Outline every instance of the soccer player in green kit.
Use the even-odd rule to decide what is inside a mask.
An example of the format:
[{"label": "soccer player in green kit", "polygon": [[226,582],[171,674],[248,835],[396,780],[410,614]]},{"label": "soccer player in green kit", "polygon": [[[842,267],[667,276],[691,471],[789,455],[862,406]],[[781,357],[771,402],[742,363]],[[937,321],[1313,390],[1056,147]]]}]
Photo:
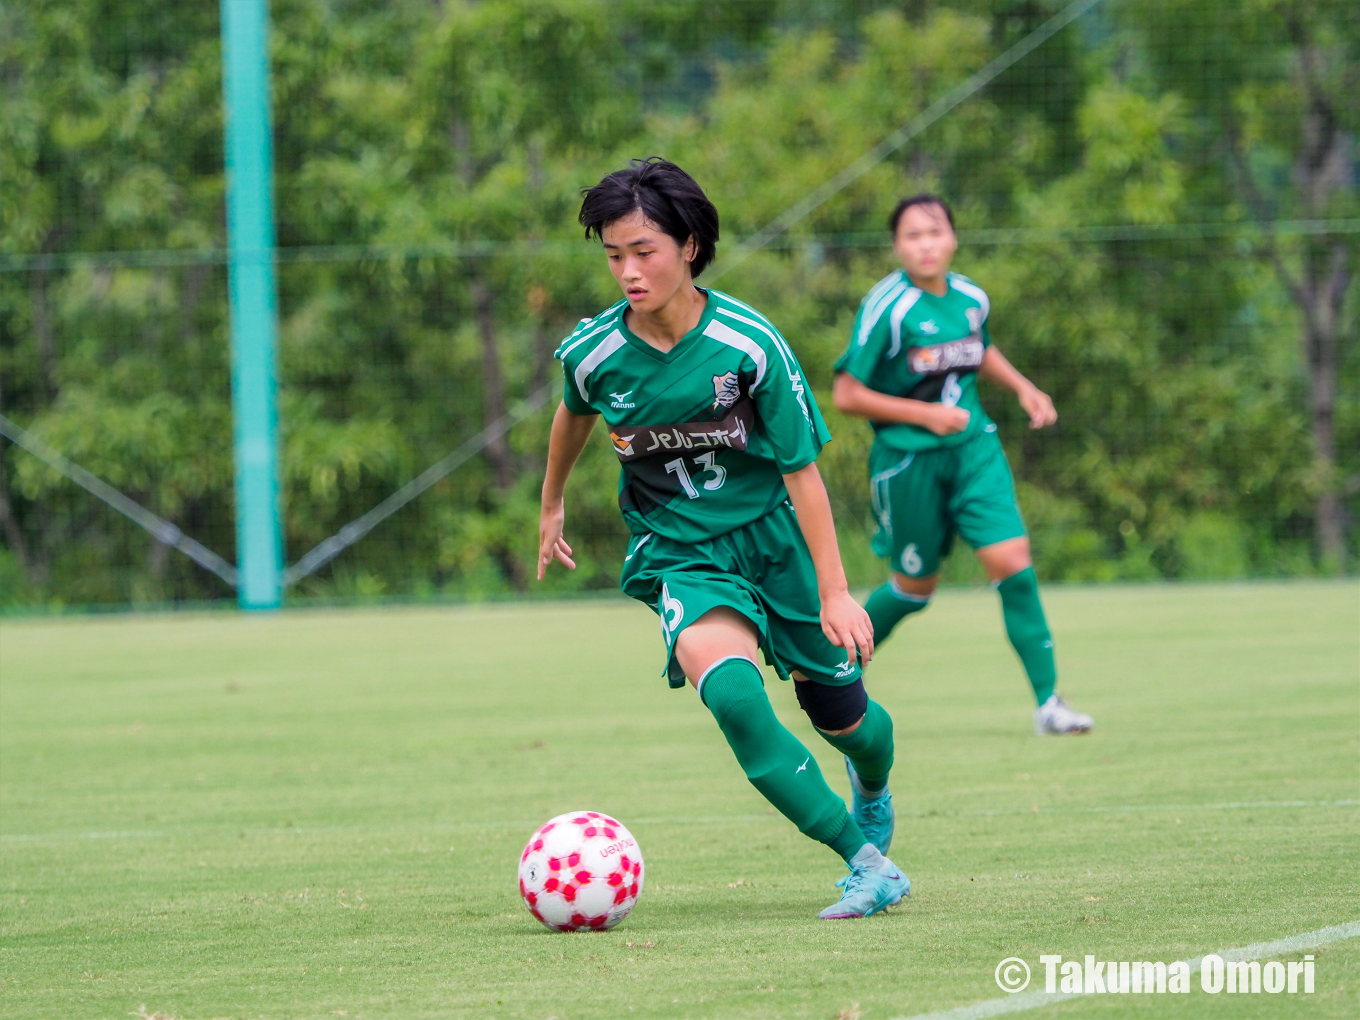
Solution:
[{"label": "soccer player in green kit", "polygon": [[940,565],[957,532],[973,549],[999,592],[1007,634],[1025,669],[1036,697],[1035,729],[1040,735],[1090,732],[1092,717],[1073,710],[1057,695],[1053,643],[1040,600],[1027,534],[1017,505],[1012,478],[996,429],[980,404],[976,381],[979,376],[1014,393],[1036,430],[1058,419],[1052,401],[1009,363],[991,342],[988,321],[990,301],[980,286],[948,269],[957,246],[951,211],[943,199],[925,193],[900,201],[889,219],[895,250],[903,268],[884,278],[864,297],[846,351],[835,365],[834,401],[840,411],[868,419],[876,432],[869,467],[872,506],[879,524],[873,547],[893,569],[888,582],[872,593],[865,607],[873,622],[875,642],[883,642],[902,618],[926,608],[936,587]]},{"label": "soccer player in green kit", "polygon": [[[865,692],[859,665],[873,654],[869,616],[848,594],[828,499],[814,461],[829,435],[788,343],[762,314],[724,293],[696,288],[693,281],[714,258],[719,214],[694,180],[672,162],[638,159],[585,191],[579,218],[588,237],[600,238],[624,299],[579,326],[556,351],[564,370],[564,395],[553,421],[542,500],[538,578],[554,560],[574,570],[571,547],[564,538],[564,485],[598,418],[603,415],[620,468],[619,504],[632,536],[622,570],[621,589],[657,612],[667,650],[666,675],[674,688],[689,680],[715,718],[750,783],[803,832],[839,853],[850,869],[841,900],[819,913],[822,918],[864,917],[900,901],[911,890],[908,878],[886,857],[894,820],[886,784],[893,757],[892,720]],[[775,717],[755,658],[758,648],[783,680],[792,676],[800,704],[822,737],[844,754],[855,792],[854,816],[826,783],[809,751]]]}]

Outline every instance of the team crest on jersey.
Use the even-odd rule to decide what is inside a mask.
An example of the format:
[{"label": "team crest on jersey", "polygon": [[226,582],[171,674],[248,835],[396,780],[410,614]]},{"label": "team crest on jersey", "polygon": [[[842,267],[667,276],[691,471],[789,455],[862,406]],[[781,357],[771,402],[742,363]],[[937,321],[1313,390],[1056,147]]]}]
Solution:
[{"label": "team crest on jersey", "polygon": [[633,455],[634,451],[632,443],[636,435],[622,436],[611,431],[610,438],[618,454],[623,457],[629,457]]},{"label": "team crest on jersey", "polygon": [[728,372],[720,376],[714,376],[713,381],[715,392],[715,408],[719,406],[730,408],[734,406],[741,396],[738,376],[732,372]]}]

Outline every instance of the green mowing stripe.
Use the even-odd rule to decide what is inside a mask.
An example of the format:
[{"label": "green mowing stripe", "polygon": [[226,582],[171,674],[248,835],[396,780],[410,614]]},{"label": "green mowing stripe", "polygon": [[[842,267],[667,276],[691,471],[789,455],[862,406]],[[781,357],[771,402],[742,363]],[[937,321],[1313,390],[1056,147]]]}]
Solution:
[{"label": "green mowing stripe", "polygon": [[[1216,952],[1226,961],[1247,962],[1284,956],[1354,938],[1360,937],[1360,919],[1274,941]],[[1071,993],[1022,992],[958,1008],[916,1015],[907,1020],[981,1020],[988,1017],[1035,1009],[1067,1000],[1081,997],[1083,993]],[[1179,961],[1188,964],[1192,976],[1201,970],[1204,956],[1193,960]],[[1265,1004],[1262,995],[1253,995],[1248,1001]]]},{"label": "green mowing stripe", "polygon": [[[199,826],[166,830],[28,834],[0,834],[0,842],[17,844],[82,840],[155,840],[202,833],[261,835],[280,834],[419,834],[473,830],[490,831],[517,830],[531,831],[541,822],[521,819],[496,822],[473,822],[391,827],[353,826]],[[1003,817],[1035,815],[1070,815],[1116,813],[1171,812],[1193,814],[1197,812],[1350,807],[1360,807],[1360,799],[1309,800],[1195,804],[1154,804],[999,810],[928,811],[897,811],[897,817],[918,819]],[[722,825],[772,821],[769,813],[694,817],[644,817],[632,819],[634,825]]]}]

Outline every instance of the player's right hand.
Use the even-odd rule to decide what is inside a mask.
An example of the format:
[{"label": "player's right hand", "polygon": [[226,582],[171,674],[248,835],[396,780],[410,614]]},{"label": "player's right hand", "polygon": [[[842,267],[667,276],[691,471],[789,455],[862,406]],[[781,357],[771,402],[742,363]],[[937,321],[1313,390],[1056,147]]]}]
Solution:
[{"label": "player's right hand", "polygon": [[933,406],[930,418],[926,421],[926,427],[936,435],[945,436],[960,432],[967,428],[971,415],[969,411],[958,407],[940,404]]},{"label": "player's right hand", "polygon": [[542,580],[549,564],[556,559],[572,570],[576,569],[571,548],[562,536],[564,521],[564,505],[559,503],[554,506],[544,506],[541,511],[540,524],[540,542],[537,571],[537,580]]}]

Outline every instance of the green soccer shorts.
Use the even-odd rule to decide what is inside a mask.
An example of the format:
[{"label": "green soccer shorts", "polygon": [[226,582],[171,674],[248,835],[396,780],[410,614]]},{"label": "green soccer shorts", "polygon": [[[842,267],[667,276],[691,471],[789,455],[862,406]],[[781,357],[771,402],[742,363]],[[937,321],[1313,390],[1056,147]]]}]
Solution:
[{"label": "green soccer shorts", "polygon": [[870,456],[870,497],[879,527],[872,543],[875,553],[888,559],[891,569],[912,577],[930,577],[938,572],[956,533],[975,549],[1027,534],[1017,503],[1013,479],[994,425],[974,438],[960,445],[905,454],[876,442]]},{"label": "green soccer shorts", "polygon": [[794,669],[814,681],[836,686],[852,684],[862,676],[855,656],[830,643],[821,628],[819,595],[813,562],[791,505],[785,502],[763,517],[743,527],[700,543],[683,544],[653,533],[632,538],[619,583],[624,593],[648,605],[659,616],[667,653],[665,673],[672,687],[683,687],[686,679],[675,657],[675,642],[683,629],[714,608],[726,605],[753,622],[765,659],[785,681]]}]

